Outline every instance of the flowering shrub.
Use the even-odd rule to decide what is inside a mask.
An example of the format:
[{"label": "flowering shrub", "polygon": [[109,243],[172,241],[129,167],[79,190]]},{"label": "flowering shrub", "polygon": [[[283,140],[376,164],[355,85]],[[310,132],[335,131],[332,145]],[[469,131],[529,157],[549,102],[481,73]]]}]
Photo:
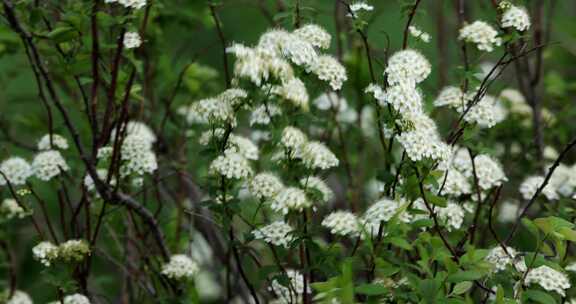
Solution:
[{"label": "flowering shrub", "polygon": [[[576,182],[574,108],[562,108],[574,86],[544,63],[550,49],[555,2],[490,1],[482,4],[460,0],[436,8],[438,15],[424,16],[425,0],[403,1],[403,5],[363,1],[308,4],[303,1],[246,1],[260,9],[271,25],[251,38],[241,36],[224,14],[230,4],[135,0],[53,1],[1,0],[0,67],[13,60],[24,64],[17,71],[31,78],[24,85],[34,102],[18,108],[22,97],[7,90],[0,102],[11,114],[1,113],[0,196],[0,303],[360,303],[575,303]],[[190,40],[191,28],[206,32],[215,42],[182,66],[177,54],[190,51],[190,46],[174,51],[166,33],[183,29]],[[383,33],[370,30],[380,14],[395,7],[402,21]],[[334,10],[332,23],[320,21],[324,10]],[[425,20],[438,22],[438,33],[428,29]],[[215,54],[211,64],[202,61],[202,52]],[[0,69],[0,80],[13,77],[11,71]],[[454,18],[453,30],[447,30],[447,14]],[[437,44],[441,54],[431,55],[431,44]],[[207,42],[193,37],[192,44]]]}]

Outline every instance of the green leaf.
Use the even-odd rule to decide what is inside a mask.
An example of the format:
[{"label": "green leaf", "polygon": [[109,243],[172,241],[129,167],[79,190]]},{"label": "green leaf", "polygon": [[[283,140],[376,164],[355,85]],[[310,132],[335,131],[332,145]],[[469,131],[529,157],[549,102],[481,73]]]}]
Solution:
[{"label": "green leaf", "polygon": [[402,238],[398,237],[392,237],[389,242],[396,246],[406,250],[412,250],[412,247],[408,241]]},{"label": "green leaf", "polygon": [[446,207],[447,205],[447,201],[445,198],[429,193],[428,192],[427,197],[428,202],[436,206],[442,207]]},{"label": "green leaf", "polygon": [[453,283],[461,282],[466,281],[472,281],[477,280],[483,277],[483,274],[477,271],[460,271],[448,276],[447,281]]},{"label": "green leaf", "polygon": [[528,290],[523,293],[523,295],[525,298],[533,300],[539,303],[546,304],[554,304],[557,302],[556,301],[552,296],[545,292],[538,290]]},{"label": "green leaf", "polygon": [[436,280],[432,279],[428,279],[420,282],[419,286],[422,297],[426,303],[434,303],[440,287],[440,285]]},{"label": "green leaf", "polygon": [[47,34],[46,35],[47,38],[52,40],[57,43],[60,43],[72,40],[73,39],[77,36],[76,30],[74,28],[67,26],[61,26],[63,27],[58,27],[53,30]]},{"label": "green leaf", "polygon": [[452,291],[452,294],[456,295],[460,295],[465,293],[472,287],[473,283],[469,281],[465,281],[463,282],[457,283],[454,287]]},{"label": "green leaf", "polygon": [[355,289],[356,293],[371,296],[373,296],[386,294],[390,291],[384,285],[380,284],[362,284],[364,285],[357,286]]}]

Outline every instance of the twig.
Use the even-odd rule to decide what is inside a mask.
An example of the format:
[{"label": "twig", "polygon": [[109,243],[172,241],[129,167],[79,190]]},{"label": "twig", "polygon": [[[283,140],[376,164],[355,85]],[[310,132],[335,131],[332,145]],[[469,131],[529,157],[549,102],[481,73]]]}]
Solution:
[{"label": "twig", "polygon": [[521,222],[522,218],[526,216],[529,209],[534,203],[543,190],[547,185],[551,177],[556,169],[564,158],[573,147],[576,146],[576,136],[572,141],[568,143],[550,168],[543,182],[523,209],[516,221],[504,243],[507,244],[511,241]]},{"label": "twig", "polygon": [[220,21],[216,13],[215,6],[213,3],[210,3],[209,6],[211,13],[213,19],[215,24],[219,39],[220,39],[222,50],[223,68],[224,66],[225,82],[226,88],[230,88],[231,84],[231,78],[229,69],[228,64],[227,52],[226,51],[227,43],[224,35],[222,29]]}]

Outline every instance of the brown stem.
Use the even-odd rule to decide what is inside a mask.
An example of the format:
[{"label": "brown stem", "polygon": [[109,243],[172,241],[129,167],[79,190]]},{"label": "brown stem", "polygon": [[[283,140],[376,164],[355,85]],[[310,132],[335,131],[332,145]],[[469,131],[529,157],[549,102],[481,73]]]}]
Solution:
[{"label": "brown stem", "polygon": [[403,34],[403,39],[402,48],[405,49],[408,47],[408,43],[409,29],[410,26],[416,13],[418,7],[421,2],[421,0],[416,0],[416,1],[411,10],[408,16],[408,20],[405,26]]}]

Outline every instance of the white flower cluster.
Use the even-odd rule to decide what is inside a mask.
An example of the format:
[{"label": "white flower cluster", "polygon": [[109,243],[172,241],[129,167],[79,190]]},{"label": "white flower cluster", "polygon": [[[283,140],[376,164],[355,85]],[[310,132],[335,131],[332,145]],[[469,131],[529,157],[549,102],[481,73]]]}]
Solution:
[{"label": "white flower cluster", "polygon": [[385,73],[387,77],[387,82],[391,85],[402,84],[418,84],[428,77],[431,72],[431,66],[428,60],[418,51],[410,49],[406,49],[395,53],[389,58]]},{"label": "white flower cluster", "polygon": [[449,195],[458,196],[471,193],[471,184],[463,174],[455,168],[453,167],[445,172],[444,180],[445,178],[444,187],[442,193]]},{"label": "white flower cluster", "polygon": [[256,85],[260,86],[273,79],[279,80],[282,85],[273,89],[273,93],[293,103],[297,106],[307,110],[308,96],[306,89],[301,80],[295,77],[293,69],[289,62],[317,75],[319,79],[328,82],[333,90],[339,90],[347,79],[345,68],[333,57],[319,54],[319,50],[329,48],[331,39],[330,34],[316,24],[307,24],[291,33],[283,30],[277,29],[266,32],[261,36],[257,45],[253,48],[238,44],[234,44],[226,50],[237,57],[234,68],[234,73],[237,78],[247,78]]},{"label": "white flower cluster", "polygon": [[84,240],[68,240],[58,246],[58,258],[63,260],[67,262],[79,262],[83,260],[87,256],[91,254],[90,245]]},{"label": "white flower cluster", "polygon": [[[52,134],[52,138],[50,138],[50,134],[46,134],[38,141],[37,146],[38,150],[47,150],[58,149],[65,150],[69,148],[69,145],[67,139],[60,135],[56,134]],[[52,143],[51,145],[51,141],[52,139]]]},{"label": "white flower cluster", "polygon": [[367,11],[365,12],[373,11],[374,7],[373,6],[368,4],[364,1],[357,1],[351,4],[350,3],[349,10],[353,13],[348,13],[347,16],[350,17],[356,18],[358,13],[362,11]]},{"label": "white flower cluster", "polygon": [[42,151],[36,154],[32,162],[32,170],[34,175],[38,178],[43,181],[48,181],[66,171],[70,169],[61,153],[55,150],[48,150],[46,151]]},{"label": "white flower cluster", "polygon": [[[474,159],[474,164],[479,185],[482,190],[488,190],[494,187],[500,186],[503,182],[508,180],[500,164],[493,158],[485,154],[479,154]],[[470,156],[465,148],[460,148],[455,151],[452,161],[452,165],[466,177],[472,179],[474,175],[474,170]]]},{"label": "white flower cluster", "polygon": [[307,41],[315,47],[322,49],[329,49],[331,40],[331,35],[318,25],[312,24],[307,24],[295,30],[294,34],[304,40]]},{"label": "white flower cluster", "polygon": [[27,293],[20,290],[15,290],[11,298],[7,300],[6,304],[33,304],[33,300],[32,299]]},{"label": "white flower cluster", "polygon": [[447,86],[442,89],[437,97],[434,102],[434,105],[437,107],[448,106],[452,108],[459,109],[457,108],[465,109],[468,99],[465,95],[460,88],[453,86]]},{"label": "white flower cluster", "polygon": [[287,149],[292,151],[295,154],[292,156],[298,157],[301,153],[301,148],[306,144],[308,140],[306,135],[299,129],[291,126],[288,126],[283,129],[280,141],[280,144]]},{"label": "white flower cluster", "polygon": [[[446,207],[441,207],[435,206],[433,211],[437,214],[441,224],[446,227],[447,231],[451,231],[460,229],[463,223],[465,215],[465,211],[463,207],[458,204],[448,200]],[[413,219],[420,219],[427,218],[430,213],[423,199],[419,198],[413,202],[412,207],[413,209],[418,210],[425,214],[417,214]]]},{"label": "white flower cluster", "polygon": [[465,215],[465,211],[459,204],[449,201],[445,207],[437,208],[438,215],[441,221],[444,222],[448,231],[456,230],[460,229],[464,220]]},{"label": "white flower cluster", "polygon": [[[576,187],[576,163],[570,167],[564,164],[560,164],[553,173],[549,181],[549,186],[555,190],[557,194],[566,197],[571,197],[575,193]],[[550,170],[550,168],[547,169]]]},{"label": "white flower cluster", "polygon": [[[125,127],[125,136],[120,149],[122,163],[120,169],[120,173],[123,178],[132,175],[139,177],[145,174],[152,174],[158,167],[156,156],[153,150],[153,145],[156,140],[154,133],[148,126],[140,122],[130,121]],[[119,131],[115,129],[111,134],[111,140],[115,142],[116,134]]]},{"label": "white flower cluster", "polygon": [[180,281],[185,280],[191,279],[198,273],[199,269],[199,265],[186,255],[182,254],[177,254],[170,257],[169,263],[163,265],[162,268],[161,273],[171,279]]},{"label": "white flower cluster", "polygon": [[51,266],[52,262],[58,258],[59,251],[58,253],[58,246],[55,245],[47,241],[43,241],[33,247],[32,251],[33,253],[33,257],[41,263],[46,267]]},{"label": "white flower cluster", "polygon": [[554,291],[564,297],[565,295],[565,291],[571,287],[570,281],[568,277],[563,273],[556,270],[550,267],[544,265],[530,270],[525,278],[525,285],[538,284],[543,288],[548,291]]},{"label": "white flower cluster", "polygon": [[337,235],[354,237],[359,234],[359,221],[357,217],[352,213],[348,211],[335,211],[326,216],[321,223],[321,225],[329,229],[331,233]]},{"label": "white flower cluster", "polygon": [[141,38],[138,32],[126,32],[123,39],[123,44],[126,49],[132,49],[137,48],[141,46],[142,42]]},{"label": "white flower cluster", "polygon": [[65,262],[81,262],[86,256],[91,254],[90,246],[85,240],[69,240],[57,246],[47,241],[39,242],[32,250],[34,258],[47,267],[57,260],[61,260]]},{"label": "white flower cluster", "polygon": [[508,3],[507,4],[501,18],[501,26],[504,28],[513,28],[521,32],[525,31],[529,29],[531,25],[530,17],[527,12],[526,8],[512,5]]},{"label": "white flower cluster", "polygon": [[511,247],[507,246],[505,251],[500,245],[491,249],[488,254],[485,258],[486,261],[493,265],[494,268],[494,272],[504,271],[508,265],[512,265],[518,253]]},{"label": "white flower cluster", "polygon": [[[506,108],[501,104],[500,100],[490,95],[482,95],[468,111],[464,117],[464,120],[470,123],[475,123],[479,126],[485,128],[490,128],[502,121],[507,117],[508,112]],[[474,101],[477,93],[475,92],[468,94],[463,93],[459,88],[452,86],[446,86],[440,93],[434,102],[434,105],[438,107],[445,106],[455,109],[458,113],[463,114],[468,107],[470,102]]]},{"label": "white flower cluster", "polygon": [[452,151],[451,147],[444,142],[440,137],[435,124],[428,116],[422,113],[412,117],[412,129],[405,130],[403,133],[398,136],[398,142],[402,145],[410,159],[414,161],[418,161],[428,159],[439,161],[441,163],[447,162],[451,157]]},{"label": "white flower cluster", "polygon": [[412,25],[410,26],[409,27],[409,31],[410,35],[426,43],[429,43],[431,38],[429,34],[428,33],[423,31],[417,27]]},{"label": "white flower cluster", "polygon": [[247,159],[252,160],[257,160],[259,157],[259,151],[258,146],[253,143],[250,139],[237,135],[231,134],[228,139],[227,145],[226,152],[235,152],[240,154]]},{"label": "white flower cluster", "polygon": [[24,210],[18,203],[15,199],[4,199],[0,205],[0,216],[4,217],[4,218],[9,220],[14,218],[18,218],[21,219],[29,215],[29,213]]},{"label": "white flower cluster", "polygon": [[365,212],[362,220],[366,223],[374,222],[373,223],[387,222],[391,220],[396,214],[399,214],[399,219],[404,222],[409,223],[413,218],[406,212],[400,209],[404,202],[400,202],[386,198],[382,198],[371,205]]},{"label": "white flower cluster", "polygon": [[229,179],[242,179],[247,178],[253,174],[253,171],[248,160],[242,154],[235,152],[228,151],[214,159],[210,165],[210,171],[214,174],[218,174],[225,177]]},{"label": "white flower cluster", "polygon": [[269,200],[274,198],[284,187],[280,179],[275,175],[271,173],[265,172],[256,175],[252,178],[248,184],[248,188],[251,194],[257,198],[261,200]]},{"label": "white flower cluster", "polygon": [[24,185],[29,177],[33,175],[34,173],[30,164],[24,159],[20,157],[10,157],[2,162],[0,165],[0,172],[3,174],[0,174],[0,186],[6,185],[8,181],[13,186],[17,186]]},{"label": "white flower cluster", "polygon": [[319,57],[311,68],[312,72],[317,75],[318,79],[328,82],[331,88],[336,91],[341,89],[342,85],[347,79],[346,71],[345,67],[340,64],[337,59],[329,55],[324,55]]},{"label": "white flower cluster", "polygon": [[271,93],[279,96],[305,111],[309,110],[309,96],[306,88],[304,84],[299,78],[293,78],[284,82],[283,82],[281,86],[276,86],[272,88]]},{"label": "white flower cluster", "polygon": [[136,9],[140,9],[146,6],[147,2],[146,0],[105,0],[105,3],[117,3],[127,8]]},{"label": "white flower cluster", "polygon": [[304,276],[300,272],[291,269],[287,269],[286,274],[289,280],[288,281],[289,286],[285,286],[275,279],[272,282],[270,288],[274,294],[278,297],[275,301],[275,303],[293,303],[295,299],[301,299],[303,292],[311,293],[309,286],[305,292],[304,287]]},{"label": "white flower cluster", "polygon": [[286,187],[279,192],[274,199],[271,204],[271,209],[277,212],[281,212],[282,214],[286,214],[290,211],[301,211],[307,208],[312,206],[312,202],[308,199],[305,192],[301,189],[293,187]]},{"label": "white flower cluster", "polygon": [[257,125],[268,125],[271,121],[274,116],[278,116],[282,114],[281,108],[275,105],[260,105],[252,111],[250,118],[250,126]]},{"label": "white flower cluster", "polygon": [[[522,183],[519,188],[519,192],[521,193],[523,199],[529,200],[533,197],[537,190],[544,182],[545,178],[541,176],[530,176],[525,179]],[[559,199],[559,195],[550,183],[543,188],[542,193],[548,200],[555,200]]]},{"label": "white flower cluster", "polygon": [[398,52],[390,57],[385,73],[389,86],[386,91],[373,83],[366,88],[365,93],[371,93],[381,106],[389,105],[401,115],[400,120],[404,125],[398,138],[399,143],[403,146],[409,158],[414,161],[429,159],[445,163],[450,158],[451,149],[441,138],[435,123],[425,112],[423,108],[422,96],[416,85],[426,79],[431,71],[431,66],[427,59],[417,51],[409,49]]},{"label": "white flower cluster", "polygon": [[255,239],[259,239],[276,246],[282,246],[287,248],[290,243],[293,239],[292,234],[293,228],[289,225],[283,221],[276,221],[272,223],[256,230],[252,231]]},{"label": "white flower cluster", "polygon": [[[485,128],[490,128],[502,121],[506,118],[507,113],[498,101],[497,99],[489,95],[485,95],[472,106],[468,112],[464,117],[464,120],[471,123],[475,123],[479,126]],[[460,112],[458,113],[463,113],[464,110],[460,110],[456,109]],[[472,100],[473,96],[468,99]]]},{"label": "white flower cluster", "polygon": [[308,168],[313,169],[319,169],[326,170],[339,165],[339,161],[337,157],[323,143],[315,141],[311,141],[302,146],[302,161]]},{"label": "white flower cluster", "polygon": [[459,39],[467,42],[474,43],[479,50],[489,52],[491,52],[495,49],[493,48],[501,45],[502,39],[498,37],[498,33],[492,26],[487,23],[483,21],[478,20],[461,28],[459,32]]}]

